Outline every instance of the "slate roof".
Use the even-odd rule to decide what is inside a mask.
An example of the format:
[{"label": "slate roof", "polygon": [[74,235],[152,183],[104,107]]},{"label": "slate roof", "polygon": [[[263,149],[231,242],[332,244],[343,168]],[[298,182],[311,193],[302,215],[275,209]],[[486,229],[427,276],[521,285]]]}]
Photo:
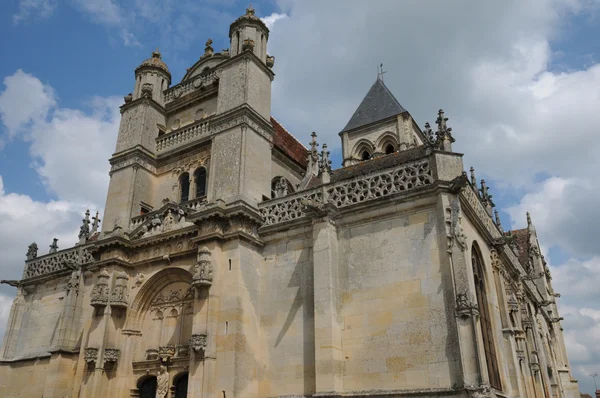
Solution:
[{"label": "slate roof", "polygon": [[511,231],[518,249],[518,257],[523,267],[527,270],[529,258],[529,233],[527,228],[523,228],[525,229],[513,230]]},{"label": "slate roof", "polygon": [[274,146],[279,149],[297,163],[303,168],[306,169],[308,162],[308,150],[290,133],[278,122],[275,118],[271,117],[271,122],[273,126],[275,134],[274,137]]},{"label": "slate roof", "polygon": [[372,86],[342,131],[342,132],[350,130],[394,116],[402,113],[407,112],[397,100],[379,77]]}]

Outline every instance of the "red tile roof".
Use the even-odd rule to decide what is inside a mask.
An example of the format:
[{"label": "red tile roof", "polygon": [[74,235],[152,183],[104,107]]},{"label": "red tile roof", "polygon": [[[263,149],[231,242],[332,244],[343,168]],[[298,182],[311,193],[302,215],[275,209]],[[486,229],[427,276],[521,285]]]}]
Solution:
[{"label": "red tile roof", "polygon": [[305,169],[308,163],[307,156],[308,158],[308,150],[290,133],[275,119],[271,116],[271,122],[275,131],[274,140],[274,145],[280,150]]}]

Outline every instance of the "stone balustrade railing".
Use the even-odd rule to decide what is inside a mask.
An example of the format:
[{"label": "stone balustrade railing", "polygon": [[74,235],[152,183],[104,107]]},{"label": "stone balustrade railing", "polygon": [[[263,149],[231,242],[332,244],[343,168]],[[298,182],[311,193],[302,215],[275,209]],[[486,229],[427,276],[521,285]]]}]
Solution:
[{"label": "stone balustrade railing", "polygon": [[182,203],[182,205],[193,210],[197,211],[201,210],[206,207],[207,202],[207,198],[205,197],[200,197],[202,198],[198,198],[187,201]]},{"label": "stone balustrade railing", "polygon": [[133,230],[142,224],[150,218],[151,218],[154,212],[150,212],[150,213],[143,214],[132,218],[130,224],[130,230]]},{"label": "stone balustrade railing", "polygon": [[87,251],[87,249],[80,246],[76,246],[72,248],[63,250],[26,261],[26,265],[23,277],[25,279],[41,276],[60,271],[78,268],[86,264],[92,263],[94,260],[93,256]]},{"label": "stone balustrade railing", "polygon": [[214,72],[210,72],[212,73],[203,74],[192,78],[174,86],[164,91],[164,100],[165,104],[181,97],[193,91],[201,89],[201,88],[213,83],[218,80],[217,74]]},{"label": "stone balustrade railing", "polygon": [[348,206],[415,189],[419,187],[433,184],[433,178],[428,159],[421,159],[369,174],[330,184],[311,190],[299,192],[285,197],[267,201],[259,205],[265,226],[272,225],[300,218],[304,216],[303,208],[306,200],[319,204],[324,204],[324,196],[327,203],[333,204],[338,208],[343,208]]},{"label": "stone balustrade railing", "polygon": [[209,121],[203,120],[179,129],[167,134],[159,136],[156,140],[156,150],[157,154],[169,150],[174,149],[204,135],[208,134],[210,129]]}]

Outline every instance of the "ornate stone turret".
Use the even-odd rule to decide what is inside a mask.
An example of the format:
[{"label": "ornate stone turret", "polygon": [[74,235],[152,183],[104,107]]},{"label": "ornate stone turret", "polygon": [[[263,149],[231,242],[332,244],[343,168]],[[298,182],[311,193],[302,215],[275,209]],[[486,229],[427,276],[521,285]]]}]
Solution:
[{"label": "ornate stone turret", "polygon": [[129,277],[126,272],[122,271],[117,274],[116,279],[115,285],[112,291],[110,302],[111,307],[122,308],[127,308],[129,300],[128,283]]},{"label": "ornate stone turret", "polygon": [[90,302],[91,306],[98,308],[108,306],[110,288],[109,287],[109,280],[110,276],[105,268],[103,269],[98,276],[96,283],[91,293],[91,298]]},{"label": "ornate stone turret", "polygon": [[199,288],[202,287],[211,286],[213,279],[213,269],[211,259],[211,252],[205,248],[198,251],[197,263],[193,269],[193,277],[192,286]]},{"label": "ornate stone turret", "polygon": [[325,142],[322,147],[321,157],[319,163],[319,174],[323,183],[330,183],[330,177],[332,169],[331,166],[331,161],[329,157],[330,152],[327,149],[327,145]]},{"label": "ornate stone turret", "polygon": [[161,58],[161,53],[157,50],[153,52],[151,57],[143,61],[135,71],[136,83],[132,99],[135,100],[144,97],[150,98],[164,106],[163,94],[161,93],[170,86],[171,80],[171,75],[167,66]]},{"label": "ornate stone turret", "polygon": [[[262,62],[267,63],[267,53],[266,53],[269,30],[262,20],[256,16],[254,8],[250,5],[246,10],[246,13],[231,24],[229,33],[230,41],[230,51],[232,57],[246,51],[252,51]],[[274,60],[270,61],[272,67]]]},{"label": "ornate stone turret", "polygon": [[438,125],[438,129],[436,132],[436,149],[445,151],[450,152],[452,151],[452,143],[456,141],[451,134],[451,128],[447,127],[446,123],[448,119],[444,114],[444,112],[441,108],[438,112],[438,117],[435,123]]}]

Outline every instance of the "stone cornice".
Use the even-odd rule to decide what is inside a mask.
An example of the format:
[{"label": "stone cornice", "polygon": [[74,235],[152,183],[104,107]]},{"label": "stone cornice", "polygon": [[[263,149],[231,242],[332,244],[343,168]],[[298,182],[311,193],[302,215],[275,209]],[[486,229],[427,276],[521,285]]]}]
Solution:
[{"label": "stone cornice", "polygon": [[113,154],[113,155],[109,161],[111,165],[111,169],[108,175],[112,175],[116,171],[126,167],[136,165],[145,169],[153,174],[157,174],[157,164],[155,155],[144,147],[140,145],[137,145],[130,149]]},{"label": "stone cornice", "polygon": [[273,139],[274,131],[272,124],[266,120],[252,108],[248,104],[244,104],[227,112],[215,116],[211,121],[211,127],[210,135],[212,136],[231,129],[239,125],[246,126],[251,128],[268,141],[272,143]]},{"label": "stone cornice", "polygon": [[266,73],[272,81],[275,76],[274,72],[269,68],[251,51],[247,50],[240,53],[219,64],[216,68],[221,69],[240,61],[252,61],[262,69],[262,71]]},{"label": "stone cornice", "polygon": [[148,105],[152,107],[166,117],[167,115],[166,109],[160,104],[151,98],[145,97],[141,97],[128,103],[123,104],[120,108],[121,114],[130,109],[136,106],[141,105]]}]

